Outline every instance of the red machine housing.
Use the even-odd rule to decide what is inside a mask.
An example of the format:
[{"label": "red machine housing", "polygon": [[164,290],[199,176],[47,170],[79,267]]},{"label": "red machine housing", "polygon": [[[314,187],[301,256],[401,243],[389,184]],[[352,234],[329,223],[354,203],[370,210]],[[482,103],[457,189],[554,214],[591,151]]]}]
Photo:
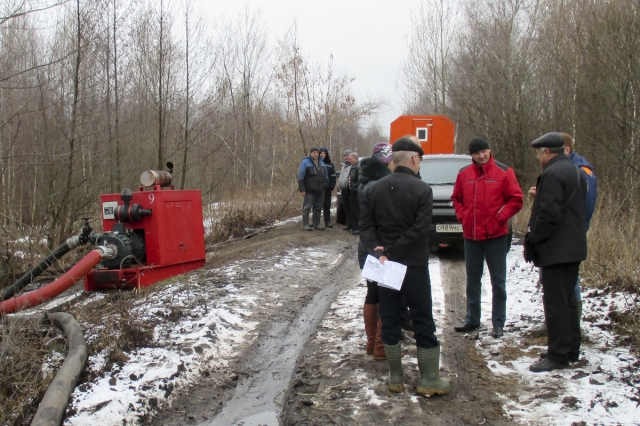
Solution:
[{"label": "red machine housing", "polygon": [[199,190],[180,190],[162,189],[158,184],[149,188],[141,187],[138,193],[133,191],[131,203],[138,204],[144,209],[151,210],[151,215],[142,217],[138,220],[129,221],[121,223],[116,220],[113,213],[115,208],[124,205],[121,194],[101,194],[101,201],[104,233],[113,232],[115,226],[134,231],[139,235],[144,235],[145,258],[142,264],[136,263],[125,269],[110,269],[98,266],[85,276],[85,291],[92,291],[104,289],[142,287],[150,286],[158,281],[202,267],[205,262],[204,230],[201,194]]}]

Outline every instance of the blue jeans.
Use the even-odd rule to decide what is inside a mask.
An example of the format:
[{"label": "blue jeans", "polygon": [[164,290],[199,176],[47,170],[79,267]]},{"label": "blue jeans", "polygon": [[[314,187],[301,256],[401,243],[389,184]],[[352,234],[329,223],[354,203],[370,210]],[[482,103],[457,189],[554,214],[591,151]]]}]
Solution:
[{"label": "blue jeans", "polygon": [[506,275],[507,235],[501,237],[480,241],[476,241],[468,239],[464,239],[464,249],[467,278],[467,311],[465,323],[475,326],[480,325],[481,317],[481,281],[483,273],[484,261],[486,260],[491,279],[492,289],[492,321],[493,327],[503,327],[506,320],[506,302],[507,298],[506,287]]}]

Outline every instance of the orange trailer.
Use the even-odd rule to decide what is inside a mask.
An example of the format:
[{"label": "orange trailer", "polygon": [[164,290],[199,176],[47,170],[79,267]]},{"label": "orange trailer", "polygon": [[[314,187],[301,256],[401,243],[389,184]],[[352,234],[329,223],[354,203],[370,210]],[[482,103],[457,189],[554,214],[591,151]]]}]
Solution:
[{"label": "orange trailer", "polygon": [[390,139],[392,143],[403,136],[409,134],[414,135],[419,139],[425,155],[434,154],[450,154],[455,152],[455,124],[448,117],[441,115],[425,115],[423,116],[401,116],[392,122],[390,128]]}]

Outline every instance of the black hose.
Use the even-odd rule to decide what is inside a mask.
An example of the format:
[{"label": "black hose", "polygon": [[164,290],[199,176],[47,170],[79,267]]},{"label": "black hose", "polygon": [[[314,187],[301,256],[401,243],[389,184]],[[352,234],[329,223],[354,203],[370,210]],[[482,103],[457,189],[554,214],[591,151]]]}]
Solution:
[{"label": "black hose", "polygon": [[0,296],[0,302],[10,298],[19,291],[29,284],[44,271],[63,256],[78,245],[73,245],[72,238],[61,245],[41,262],[12,285],[5,289]]}]

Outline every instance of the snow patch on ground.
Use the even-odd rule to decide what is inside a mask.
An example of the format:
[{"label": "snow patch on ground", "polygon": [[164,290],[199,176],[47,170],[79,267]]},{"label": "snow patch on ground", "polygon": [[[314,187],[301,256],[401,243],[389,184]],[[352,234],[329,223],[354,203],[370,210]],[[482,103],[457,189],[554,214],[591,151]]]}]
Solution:
[{"label": "snow patch on ground", "polygon": [[[478,351],[485,356],[489,369],[495,374],[517,379],[524,391],[517,395],[503,395],[505,412],[525,424],[569,424],[583,421],[600,424],[640,424],[640,394],[637,384],[640,380],[640,375],[637,370],[638,360],[624,347],[614,345],[615,337],[607,329],[610,323],[607,313],[611,307],[625,311],[628,307],[629,294],[604,294],[583,289],[583,318],[595,318],[594,322],[582,321],[583,340],[581,360],[565,370],[557,370],[547,373],[534,373],[529,371],[529,365],[537,360],[539,353],[546,351],[546,339],[538,338],[532,345],[529,330],[543,322],[542,291],[538,284],[538,270],[523,261],[521,245],[514,245],[507,258],[508,276],[507,281],[508,303],[504,339],[495,339],[490,335],[491,326],[479,333],[479,339],[476,344]],[[482,316],[485,324],[490,324],[491,312],[491,285],[488,271],[485,266],[482,295]],[[516,355],[501,356],[508,353]]]},{"label": "snow patch on ground", "polygon": [[[238,302],[251,303],[253,298],[244,296],[239,300],[237,289],[230,285],[224,288],[230,292],[218,305],[207,310],[204,306],[190,310],[189,315],[179,320],[167,332],[165,324],[158,325],[154,331],[157,343],[163,347],[141,349],[127,354],[130,360],[120,369],[116,368],[108,375],[99,379],[85,388],[77,388],[72,397],[76,414],[66,419],[64,425],[110,425],[134,423],[150,409],[170,396],[173,390],[197,381],[203,371],[223,367],[236,355],[236,348],[247,339],[247,333],[255,327],[257,322],[246,320],[251,316],[251,312],[238,306]],[[176,292],[172,285],[150,296],[146,308],[151,314],[165,309],[168,302],[173,306],[181,306],[190,296],[185,292]],[[106,361],[99,355],[88,358],[88,367],[95,371],[100,371]]]}]

